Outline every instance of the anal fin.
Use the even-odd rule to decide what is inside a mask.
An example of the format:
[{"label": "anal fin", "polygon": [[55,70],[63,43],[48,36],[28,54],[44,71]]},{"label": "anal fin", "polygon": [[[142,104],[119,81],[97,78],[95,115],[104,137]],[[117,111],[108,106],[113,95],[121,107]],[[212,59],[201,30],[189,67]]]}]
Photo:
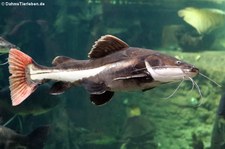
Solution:
[{"label": "anal fin", "polygon": [[53,95],[58,95],[64,93],[64,91],[71,87],[73,85],[71,83],[63,82],[59,81],[61,82],[57,82],[53,84],[51,88],[49,93]]},{"label": "anal fin", "polygon": [[102,105],[110,101],[110,100],[114,94],[114,92],[108,91],[103,92],[105,93],[99,94],[91,94],[90,97],[91,102],[96,105]]}]

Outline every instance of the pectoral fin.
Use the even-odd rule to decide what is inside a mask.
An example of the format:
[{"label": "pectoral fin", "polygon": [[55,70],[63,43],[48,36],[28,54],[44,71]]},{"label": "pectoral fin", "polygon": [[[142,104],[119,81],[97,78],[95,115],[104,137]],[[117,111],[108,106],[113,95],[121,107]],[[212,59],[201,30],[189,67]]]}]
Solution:
[{"label": "pectoral fin", "polygon": [[91,102],[96,105],[102,105],[110,101],[110,100],[114,94],[114,92],[108,91],[103,92],[105,93],[99,94],[91,94],[90,97]]},{"label": "pectoral fin", "polygon": [[90,78],[90,80],[82,80],[81,83],[87,91],[91,94],[100,94],[104,93],[107,89],[107,88],[104,82],[98,82],[94,80],[96,78]]},{"label": "pectoral fin", "polygon": [[109,101],[112,97],[114,93],[115,92],[107,91],[107,88],[105,84],[103,83],[105,82],[97,82],[93,80],[94,81],[88,80],[84,80],[83,79],[82,84],[85,88],[90,94],[90,99],[93,104],[98,105],[102,105]]},{"label": "pectoral fin", "polygon": [[124,76],[120,77],[118,77],[113,79],[114,81],[117,80],[124,80],[136,78],[140,78],[147,77],[147,74],[146,74],[142,73],[144,74],[139,74],[127,76],[122,77]]}]

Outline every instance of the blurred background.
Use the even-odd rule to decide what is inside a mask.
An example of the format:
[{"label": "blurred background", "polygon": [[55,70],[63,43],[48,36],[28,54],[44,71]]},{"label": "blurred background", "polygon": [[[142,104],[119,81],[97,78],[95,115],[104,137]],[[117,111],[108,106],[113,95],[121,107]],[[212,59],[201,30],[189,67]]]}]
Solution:
[{"label": "blurred background", "polygon": [[[11,117],[16,116],[6,127],[21,133],[26,134],[40,125],[50,125],[51,130],[45,145],[45,149],[131,149],[225,149],[225,125],[223,117],[224,108],[222,95],[224,90],[225,68],[225,0],[66,0],[47,0],[43,1],[35,0],[27,0],[26,2],[38,3],[42,2],[45,6],[10,6],[6,6],[6,2],[0,6],[0,36],[18,47],[40,64],[51,67],[51,62],[57,55],[63,55],[78,59],[87,59],[87,55],[95,41],[105,34],[110,34],[116,36],[124,41],[130,46],[158,50],[195,65],[204,74],[219,83],[222,87],[217,86],[208,80],[201,76],[194,78],[201,90],[203,98],[200,98],[197,89],[191,90],[192,86],[190,81],[184,82],[172,98],[166,99],[175,90],[179,83],[168,84],[150,91],[117,93],[111,102],[103,106],[97,107],[90,102],[88,93],[81,87],[75,87],[58,96],[53,96],[48,94],[51,83],[41,86],[36,92],[20,105],[12,108],[8,87],[8,64],[0,66],[0,121],[3,126]],[[4,63],[7,59],[7,52],[1,51],[0,62]]]}]

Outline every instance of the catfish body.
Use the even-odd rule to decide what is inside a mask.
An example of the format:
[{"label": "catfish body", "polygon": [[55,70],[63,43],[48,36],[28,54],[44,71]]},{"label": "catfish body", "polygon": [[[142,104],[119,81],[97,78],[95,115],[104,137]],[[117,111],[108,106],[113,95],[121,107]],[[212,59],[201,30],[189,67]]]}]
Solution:
[{"label": "catfish body", "polygon": [[63,56],[58,56],[52,61],[53,67],[47,67],[39,65],[35,62],[27,55],[15,49],[11,49],[9,53],[9,70],[12,75],[10,78],[10,84],[11,96],[13,105],[18,105],[30,95],[34,91],[38,84],[42,84],[47,80],[52,80],[57,82],[51,88],[50,93],[55,94],[63,93],[67,89],[74,85],[83,85],[90,94],[90,98],[93,103],[97,105],[100,105],[105,103],[111,99],[115,91],[144,90],[151,89],[161,84],[178,81],[194,77],[199,73],[198,69],[192,65],[181,61],[175,58],[156,51],[146,49],[130,47],[123,41],[111,35],[107,35],[101,37],[94,45],[88,56],[89,56],[89,60],[78,60]]},{"label": "catfish body", "polygon": [[[106,91],[132,90],[144,89],[155,86],[148,83],[152,83],[153,79],[145,67],[145,63],[144,60],[148,57],[141,52],[146,52],[146,50],[135,48],[128,48],[117,52],[101,58],[88,60],[79,62],[73,60],[57,65],[54,69],[59,70],[57,69],[62,69],[68,71],[72,70],[71,69],[79,71],[82,73],[79,78],[75,76],[67,81],[76,84],[80,84],[84,86],[90,93],[100,94]],[[151,51],[147,51],[149,55]]]}]

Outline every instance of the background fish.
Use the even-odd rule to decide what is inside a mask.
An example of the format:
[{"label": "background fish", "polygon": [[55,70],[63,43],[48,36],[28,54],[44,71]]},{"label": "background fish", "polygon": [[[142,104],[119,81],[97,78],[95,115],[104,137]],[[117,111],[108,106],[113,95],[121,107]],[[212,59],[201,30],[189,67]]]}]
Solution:
[{"label": "background fish", "polygon": [[4,110],[4,114],[7,110],[8,112],[6,113],[12,113],[18,115],[39,115],[48,112],[57,106],[60,102],[60,97],[58,96],[49,96],[49,92],[48,94],[50,88],[49,85],[45,84],[38,88],[32,95],[27,98],[30,100],[27,100],[18,106],[14,107],[11,106],[10,97],[10,91],[8,87],[6,87],[1,90],[0,91],[0,110]]},{"label": "background fish", "polygon": [[11,48],[17,48],[15,45],[5,40],[4,38],[0,37],[0,52],[1,54],[8,53]]},{"label": "background fish", "polygon": [[0,126],[0,148],[3,149],[17,149],[21,148],[32,149],[41,149],[44,147],[44,143],[47,139],[47,138],[49,131],[49,126],[41,126],[33,130],[30,134],[26,135],[19,134],[17,133],[13,130],[6,127]]},{"label": "background fish", "polygon": [[215,118],[212,132],[211,143],[211,149],[223,149],[225,146],[225,95],[224,93],[221,97],[218,107],[217,112],[216,118]]},{"label": "background fish", "polygon": [[225,12],[221,10],[217,9],[212,9],[202,8],[202,9],[191,7],[187,7],[178,11],[178,15],[183,18],[185,22],[186,22],[196,29],[197,30],[199,34],[204,34],[209,33],[217,28],[221,27],[225,22]]}]

